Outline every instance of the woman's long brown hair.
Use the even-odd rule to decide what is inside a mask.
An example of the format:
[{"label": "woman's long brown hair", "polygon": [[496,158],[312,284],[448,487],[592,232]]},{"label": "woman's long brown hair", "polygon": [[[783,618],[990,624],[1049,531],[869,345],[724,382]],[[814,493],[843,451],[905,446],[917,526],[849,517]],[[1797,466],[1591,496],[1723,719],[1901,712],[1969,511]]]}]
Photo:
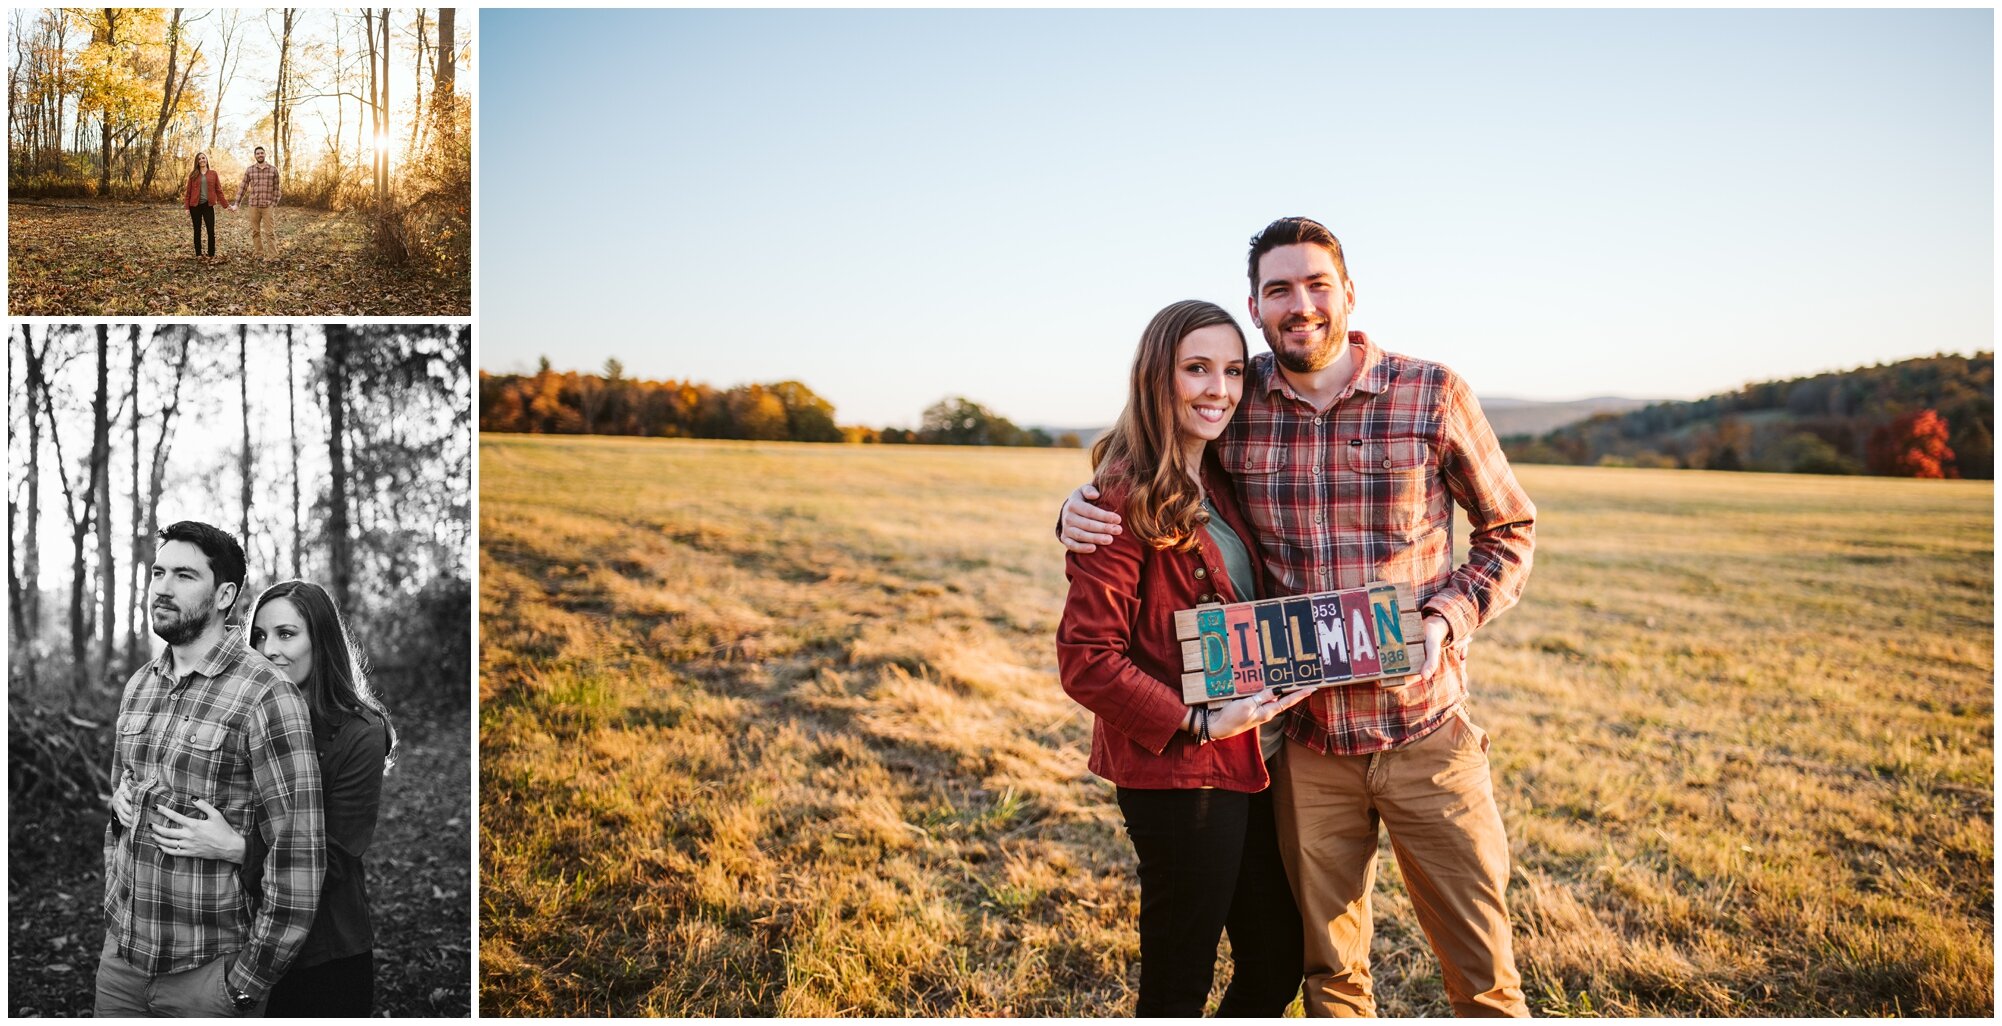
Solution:
[{"label": "woman's long brown hair", "polygon": [[1186,300],[1169,305],[1154,316],[1142,334],[1131,374],[1128,402],[1111,429],[1094,444],[1091,455],[1095,483],[1102,491],[1122,483],[1129,488],[1122,523],[1141,541],[1157,549],[1194,550],[1207,521],[1197,484],[1193,481],[1181,439],[1178,411],[1180,405],[1175,379],[1179,343],[1192,332],[1216,325],[1231,325],[1243,345],[1243,334],[1233,318],[1220,306],[1206,301]]},{"label": "woman's long brown hair", "polygon": [[199,152],[195,154],[188,179],[192,180],[205,171],[212,169],[212,165],[207,159],[205,152]]},{"label": "woman's long brown hair", "polygon": [[[312,645],[311,672],[301,688],[316,735],[333,729],[350,716],[367,709],[383,719],[388,738],[384,769],[385,774],[396,764],[400,739],[380,698],[371,687],[361,659],[330,596],[319,585],[301,580],[290,580],[269,586],[257,597],[250,622],[268,601],[281,598],[291,602],[302,618]],[[261,640],[254,628],[250,632],[254,648]]]}]

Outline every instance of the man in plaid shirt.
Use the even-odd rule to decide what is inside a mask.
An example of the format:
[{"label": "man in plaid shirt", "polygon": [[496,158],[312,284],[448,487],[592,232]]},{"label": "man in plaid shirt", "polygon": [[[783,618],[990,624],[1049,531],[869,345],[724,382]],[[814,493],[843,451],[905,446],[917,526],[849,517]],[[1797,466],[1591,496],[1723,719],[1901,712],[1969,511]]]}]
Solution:
[{"label": "man in plaid shirt", "polygon": [[[245,644],[243,628],[227,629],[224,620],[242,590],[246,566],[241,548],[231,536],[207,524],[183,520],[162,531],[150,588],[154,631],[168,644],[166,652],[132,676],[121,699],[112,767],[114,817],[105,834],[107,935],[97,975],[96,1016],[237,1015],[256,1012],[303,945],[316,912],[326,861],[320,775],[308,709],[295,685]],[[263,900],[251,908],[233,862],[188,856],[181,841],[165,840],[153,831],[169,824],[167,812],[184,817],[222,816],[235,831],[255,831],[270,848],[261,876]]]},{"label": "man in plaid shirt", "polygon": [[254,163],[246,167],[235,206],[248,203],[250,210],[250,227],[253,239],[253,255],[266,256],[266,245],[270,247],[270,256],[276,256],[276,245],[272,238],[272,210],[280,201],[280,180],[274,165],[266,162],[264,148],[260,146],[254,149]]},{"label": "man in plaid shirt", "polygon": [[[1289,716],[1286,747],[1273,773],[1280,844],[1304,923],[1308,1014],[1369,1015],[1375,1008],[1368,962],[1378,823],[1386,827],[1421,925],[1438,955],[1451,1005],[1461,1015],[1527,1015],[1503,894],[1509,871],[1508,847],[1487,767],[1488,737],[1466,714],[1466,647],[1475,630],[1518,601],[1530,570],[1535,509],[1514,476],[1465,380],[1439,364],[1386,352],[1346,324],[1355,298],[1339,242],[1324,226],[1302,217],[1276,220],[1252,240],[1250,311],[1272,350],[1252,360],[1239,412],[1218,443],[1279,595],[1350,589],[1374,580],[1411,584],[1424,614],[1425,663],[1414,676],[1320,690]],[[1064,543],[1083,552],[1110,540],[1119,518],[1086,502],[1097,495],[1088,484],[1065,503]],[[1467,562],[1452,566],[1453,504],[1467,511],[1472,531]]]}]

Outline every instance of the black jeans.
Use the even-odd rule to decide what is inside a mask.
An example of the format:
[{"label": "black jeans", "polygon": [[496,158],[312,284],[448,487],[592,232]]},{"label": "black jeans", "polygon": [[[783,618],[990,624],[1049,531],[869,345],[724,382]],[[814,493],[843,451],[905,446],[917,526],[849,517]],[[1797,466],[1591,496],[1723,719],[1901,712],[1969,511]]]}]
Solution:
[{"label": "black jeans", "polygon": [[306,967],[295,966],[271,989],[265,1015],[269,1017],[369,1017],[373,995],[373,955],[371,951]]},{"label": "black jeans", "polygon": [[1301,988],[1303,956],[1301,921],[1280,860],[1270,787],[1254,795],[1217,789],[1145,790],[1118,788],[1118,800],[1140,863],[1140,991],[1135,1016],[1200,1016],[1212,985],[1219,938],[1228,931],[1233,961],[1231,981],[1216,1011],[1220,1017],[1279,1017]]},{"label": "black jeans", "polygon": [[208,255],[212,257],[215,253],[215,211],[212,203],[203,203],[189,209],[194,233],[194,251],[197,256],[202,255],[202,233],[205,224],[208,235]]}]

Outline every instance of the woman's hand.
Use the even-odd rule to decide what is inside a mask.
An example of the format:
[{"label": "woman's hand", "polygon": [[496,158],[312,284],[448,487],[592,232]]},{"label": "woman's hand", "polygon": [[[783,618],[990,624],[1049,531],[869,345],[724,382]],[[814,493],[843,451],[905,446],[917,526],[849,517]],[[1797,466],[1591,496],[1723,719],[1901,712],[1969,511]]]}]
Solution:
[{"label": "woman's hand", "polygon": [[1209,727],[1212,740],[1222,740],[1254,729],[1272,720],[1306,699],[1312,690],[1303,688],[1282,696],[1269,691],[1224,703],[1221,707],[1210,711]]},{"label": "woman's hand", "polygon": [[177,856],[225,860],[239,864],[243,862],[246,846],[243,837],[230,827],[220,812],[200,798],[193,803],[207,818],[201,819],[184,816],[162,806],[157,810],[178,825],[170,826],[153,825],[155,843],[166,853]]}]

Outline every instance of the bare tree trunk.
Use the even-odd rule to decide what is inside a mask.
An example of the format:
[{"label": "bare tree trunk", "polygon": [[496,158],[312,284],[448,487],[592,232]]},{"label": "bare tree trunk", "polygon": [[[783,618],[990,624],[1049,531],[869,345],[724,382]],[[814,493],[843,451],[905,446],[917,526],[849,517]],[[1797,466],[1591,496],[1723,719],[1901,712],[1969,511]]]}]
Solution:
[{"label": "bare tree trunk", "polygon": [[453,98],[455,87],[455,8],[440,8],[438,16],[438,31],[437,60],[433,81],[433,101],[434,112],[445,109],[439,101]]},{"label": "bare tree trunk", "polygon": [[350,344],[350,328],[346,325],[329,324],[325,326],[327,397],[329,424],[329,455],[331,467],[328,534],[331,562],[330,573],[334,601],[337,609],[352,609],[349,600],[352,572],[352,555],[348,535],[348,478],[344,446],[345,420],[346,361]]},{"label": "bare tree trunk", "polygon": [[177,413],[181,388],[190,360],[194,342],[194,330],[188,327],[180,327],[181,343],[167,402],[161,410],[159,429],[151,457],[145,529],[141,537],[144,547],[144,563],[150,564],[154,557],[159,532],[158,513],[174,420]]},{"label": "bare tree trunk", "polygon": [[390,23],[390,8],[383,8],[381,12],[382,105],[383,117],[382,151],[380,161],[381,172],[380,189],[385,215],[387,211],[389,191],[389,141],[391,130],[391,111],[390,80],[391,76]]},{"label": "bare tree trunk", "polygon": [[[9,150],[8,155],[8,165],[11,170],[15,168],[14,151],[18,81],[21,72],[28,70],[23,63],[10,64],[7,88],[7,125]],[[11,27],[17,41],[17,54],[25,44],[20,38],[19,12],[15,12],[15,19]],[[27,140],[24,134],[22,150],[27,150]],[[10,572],[12,568],[10,547]]]},{"label": "bare tree trunk", "polygon": [[[10,652],[22,652],[26,637],[24,590],[15,548],[12,530],[22,525],[19,505],[15,498],[15,492],[10,489],[7,509],[10,534],[7,542],[8,558],[8,605],[10,617]],[[8,359],[7,364],[9,399],[15,394],[13,372],[15,361]],[[8,449],[13,451],[15,436],[14,421],[10,416],[7,427]],[[23,532],[24,537],[32,537],[36,526],[30,523]],[[33,416],[33,395],[28,400],[29,416]],[[20,662],[33,666],[33,658],[31,654]]]},{"label": "bare tree trunk", "polygon": [[375,25],[373,9],[364,9],[363,20],[368,66],[368,107],[371,142],[369,149],[371,160],[371,200],[379,216],[380,198],[380,179],[379,166],[382,132],[382,116],[379,99],[378,68],[376,57]]},{"label": "bare tree trunk", "polygon": [[[107,618],[115,613],[115,569],[109,566],[111,548],[108,513],[109,481],[108,325],[96,324],[97,346],[97,367],[93,406],[92,446],[90,456],[89,497],[86,507],[86,518],[96,530],[99,556],[98,574],[103,583],[104,599],[101,607]],[[99,648],[100,661],[108,659],[112,624],[106,623]],[[83,580],[82,564],[83,552],[80,544],[77,551],[79,581]],[[86,676],[77,678],[80,686],[89,680]]]},{"label": "bare tree trunk", "polygon": [[336,11],[333,15],[334,41],[334,72],[332,90],[336,111],[336,122],[332,137],[331,153],[334,164],[337,195],[339,184],[342,180],[341,136],[344,129],[345,94],[344,65],[344,50],[341,44],[339,15]]},{"label": "bare tree trunk", "polygon": [[300,457],[296,416],[296,385],[294,381],[294,344],[293,325],[287,324],[286,329],[286,342],[288,382],[288,425],[290,429],[290,441],[292,501],[292,578],[303,579],[303,525],[301,512],[299,471]]},{"label": "bare tree trunk", "polygon": [[55,120],[52,124],[50,141],[53,145],[55,162],[59,165],[61,157],[61,131],[68,92],[68,76],[62,72],[67,66],[66,56],[67,22],[59,16],[56,22],[56,47],[55,66],[57,71]]},{"label": "bare tree trunk", "polygon": [[[129,399],[131,406],[129,428],[131,443],[130,492],[131,563],[129,573],[125,662],[128,671],[136,668],[140,661],[141,645],[140,623],[144,612],[142,581],[147,557],[143,529],[143,493],[140,473],[141,429],[140,374],[143,356],[141,347],[136,344],[138,330],[135,326],[130,366]],[[165,329],[157,326],[154,330],[154,339],[158,338]]]},{"label": "bare tree trunk", "polygon": [[[176,87],[176,75],[178,68],[178,45],[180,40],[182,8],[173,8],[167,34],[169,57],[162,90],[162,102],[152,134],[140,190],[142,196],[149,192],[157,170],[160,145],[172,112],[179,100],[180,94]],[[191,56],[190,71],[195,60]]]},{"label": "bare tree trunk", "polygon": [[88,462],[90,474],[80,503],[76,492],[71,488],[60,446],[59,423],[54,413],[51,390],[45,379],[42,383],[43,411],[50,424],[51,437],[70,522],[74,557],[70,601],[71,707],[78,708],[89,683],[88,639],[93,632],[89,622],[85,597],[87,577],[86,541],[93,526],[93,502],[99,490],[99,476],[104,469],[95,437],[104,421],[107,389],[108,328],[100,323],[96,328],[99,341],[99,370],[94,415],[94,445]]},{"label": "bare tree trunk", "polygon": [[[211,110],[211,121],[208,139],[208,150],[213,151],[219,127],[219,114],[227,87],[233,78],[234,70],[231,61],[234,40],[240,21],[239,10],[225,8],[221,14],[222,40],[221,58],[217,68],[217,86],[215,100]],[[241,61],[240,50],[236,55],[239,65]],[[210,156],[213,165],[213,152]]]},{"label": "bare tree trunk", "polygon": [[273,137],[271,151],[282,188],[289,179],[290,153],[286,146],[289,111],[288,94],[291,88],[290,73],[290,41],[297,17],[296,9],[287,8],[281,10],[282,31],[279,42],[278,66],[273,101]]},{"label": "bare tree trunk", "polygon": [[[100,679],[111,670],[115,643],[118,581],[112,547],[110,459],[111,451],[109,432],[111,415],[108,403],[108,328],[99,324],[98,408],[94,425],[93,459],[102,466],[92,472],[98,495],[94,501],[98,550],[98,573],[101,584],[99,644],[95,669]],[[135,342],[139,328],[135,325],[131,329]]]},{"label": "bare tree trunk", "polygon": [[[374,134],[373,169],[376,212],[379,231],[386,206],[387,157],[387,141],[390,131],[389,92],[388,76],[389,72],[388,8],[378,9],[377,21],[370,24],[371,79],[374,92],[374,117],[372,128]],[[378,30],[380,34],[379,44],[376,37]]]},{"label": "bare tree trunk", "polygon": [[240,397],[242,412],[242,446],[240,454],[240,463],[242,528],[240,537],[247,548],[251,535],[252,477],[252,458],[250,428],[250,408],[248,400],[247,325],[239,324]]},{"label": "bare tree trunk", "polygon": [[[114,135],[111,123],[111,105],[107,103],[102,117],[101,162],[99,185],[100,197],[109,197],[110,175]],[[103,38],[108,47],[116,47],[118,24],[122,11],[116,8],[104,8],[106,30]]]},{"label": "bare tree trunk", "polygon": [[423,113],[423,77],[427,54],[426,17],[427,9],[418,7],[415,28],[416,50],[414,64],[414,104],[411,141],[409,145],[409,152],[413,156],[419,152],[422,143],[425,120]]},{"label": "bare tree trunk", "polygon": [[35,404],[38,391],[45,388],[44,365],[50,336],[46,334],[41,350],[37,352],[32,343],[29,326],[21,325],[25,371],[27,375],[28,419],[27,513],[23,535],[23,574],[27,587],[25,607],[26,635],[31,654],[39,637],[43,610],[39,572],[40,554],[39,537],[41,514],[40,487],[41,422]]},{"label": "bare tree trunk", "polygon": [[364,47],[356,56],[365,56],[369,64],[370,76],[367,80],[369,92],[366,100],[358,102],[356,159],[358,170],[361,156],[364,152],[372,152],[372,148],[364,144],[364,133],[367,129],[367,115],[372,112],[374,103],[373,70],[373,49],[372,20],[368,9],[363,9],[361,18]]}]

